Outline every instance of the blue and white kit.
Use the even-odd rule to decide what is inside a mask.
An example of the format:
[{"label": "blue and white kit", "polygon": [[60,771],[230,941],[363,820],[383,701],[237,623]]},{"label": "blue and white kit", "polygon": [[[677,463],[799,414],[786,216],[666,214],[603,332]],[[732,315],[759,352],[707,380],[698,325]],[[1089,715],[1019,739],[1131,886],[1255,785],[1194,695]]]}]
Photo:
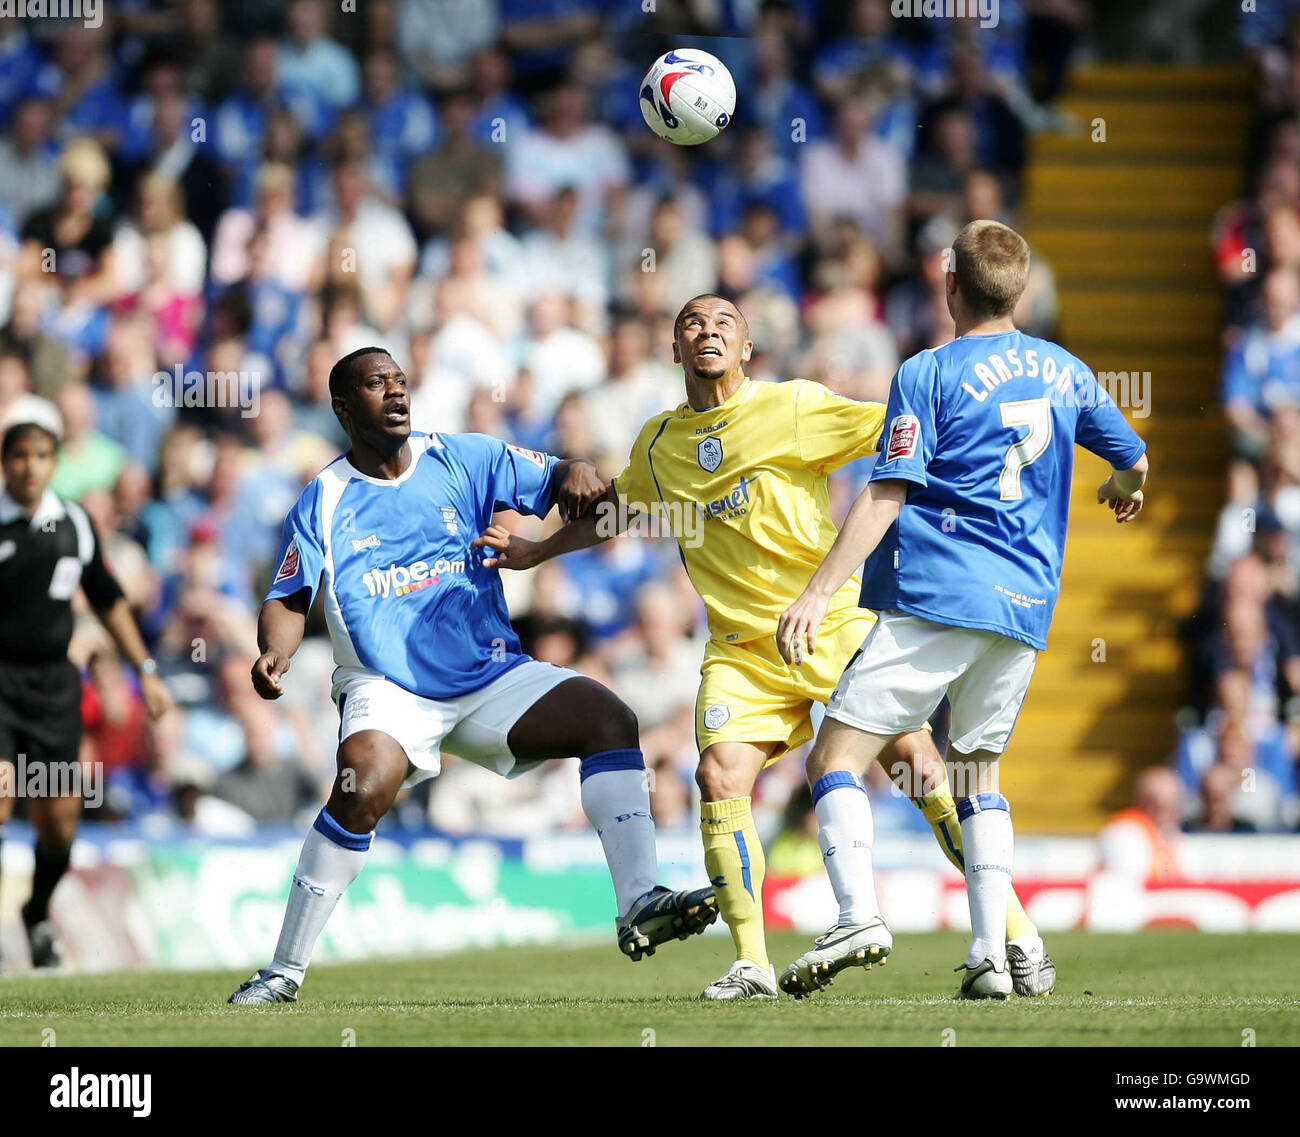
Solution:
[{"label": "blue and white kit", "polygon": [[873,481],[898,480],[910,483],[906,503],[865,568],[861,604],[883,614],[850,666],[828,708],[830,716],[873,733],[892,734],[921,728],[946,693],[952,698],[952,744],[961,751],[1005,749],[1049,628],[1060,587],[1076,442],[1122,470],[1132,468],[1146,449],[1087,366],[1054,343],[1013,331],[967,336],[907,359],[894,377]]},{"label": "blue and white kit", "polygon": [[378,729],[399,741],[417,772],[412,782],[438,773],[443,742],[457,754],[511,777],[536,763],[517,763],[505,743],[510,728],[546,691],[577,674],[525,656],[511,625],[498,571],[482,567],[483,552],[469,545],[491,522],[494,511],[508,509],[541,517],[552,509],[556,458],[476,434],[447,435],[410,433],[411,464],[391,481],[367,476],[340,456],[307,485],[285,522],[277,570],[266,599],[290,597],[306,588],[312,601],[321,592],[336,665],[332,693],[341,713],[340,742],[359,730]]}]

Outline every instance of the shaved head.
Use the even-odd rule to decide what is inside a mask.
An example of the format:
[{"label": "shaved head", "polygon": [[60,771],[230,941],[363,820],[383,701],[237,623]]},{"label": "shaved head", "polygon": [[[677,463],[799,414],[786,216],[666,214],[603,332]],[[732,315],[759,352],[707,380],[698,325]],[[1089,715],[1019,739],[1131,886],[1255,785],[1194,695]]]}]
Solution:
[{"label": "shaved head", "polygon": [[749,328],[746,318],[732,301],[720,295],[707,293],[698,295],[689,300],[679,312],[674,321],[674,337],[680,336],[682,325],[687,315],[698,310],[713,311],[720,308],[730,311],[735,317],[745,339],[749,339]]}]

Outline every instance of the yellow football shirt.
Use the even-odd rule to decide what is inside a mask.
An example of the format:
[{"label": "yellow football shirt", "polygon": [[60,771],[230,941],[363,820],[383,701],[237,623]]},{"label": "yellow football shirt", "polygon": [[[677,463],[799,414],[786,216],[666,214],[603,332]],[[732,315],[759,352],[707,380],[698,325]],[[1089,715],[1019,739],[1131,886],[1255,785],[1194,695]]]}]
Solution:
[{"label": "yellow football shirt", "polygon": [[[712,638],[737,644],[774,634],[780,614],[797,598],[837,537],[829,507],[827,476],[838,467],[876,451],[883,425],[885,405],[840,398],[818,383],[800,379],[780,383],[758,382],[746,378],[731,398],[719,407],[697,412],[687,403],[652,418],[643,426],[633,446],[628,467],[613,480],[622,506],[673,532],[689,576],[705,604]],[[856,606],[861,586],[857,573],[833,597],[830,612]]]}]

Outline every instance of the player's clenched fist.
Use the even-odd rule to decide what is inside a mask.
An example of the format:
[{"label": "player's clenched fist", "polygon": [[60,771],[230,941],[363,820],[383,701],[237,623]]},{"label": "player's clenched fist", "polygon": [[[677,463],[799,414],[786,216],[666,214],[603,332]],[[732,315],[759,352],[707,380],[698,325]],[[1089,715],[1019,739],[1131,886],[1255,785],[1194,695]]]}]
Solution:
[{"label": "player's clenched fist", "polygon": [[532,567],[544,559],[539,554],[540,544],[513,534],[503,526],[493,524],[471,543],[471,548],[487,548],[496,551],[496,555],[487,554],[482,565],[487,568],[497,567],[520,570]]},{"label": "player's clenched fist", "polygon": [[777,634],[778,649],[786,663],[796,665],[803,662],[805,643],[809,657],[814,654],[817,629],[826,615],[829,605],[829,598],[805,592],[779,618]]},{"label": "player's clenched fist", "polygon": [[284,691],[279,678],[290,669],[290,660],[288,656],[276,651],[269,651],[262,654],[254,664],[251,673],[252,682],[256,693],[264,699],[272,700],[281,697]]},{"label": "player's clenched fist", "polygon": [[594,463],[583,459],[561,461],[555,499],[562,519],[567,522],[584,516],[593,505],[604,496],[608,488],[598,475]]}]

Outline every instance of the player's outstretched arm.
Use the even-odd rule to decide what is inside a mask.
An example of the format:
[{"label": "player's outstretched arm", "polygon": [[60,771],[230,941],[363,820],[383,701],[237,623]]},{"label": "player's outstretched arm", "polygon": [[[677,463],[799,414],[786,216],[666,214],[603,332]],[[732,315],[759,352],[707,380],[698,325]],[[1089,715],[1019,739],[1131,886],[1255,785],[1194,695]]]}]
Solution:
[{"label": "player's outstretched arm", "polygon": [[896,520],[907,495],[908,483],[897,478],[870,483],[856,500],[831,549],[796,602],[781,615],[777,631],[778,650],[788,664],[801,664],[805,643],[809,655],[814,654],[816,632],[828,609],[831,598],[876,548],[880,540]]},{"label": "player's outstretched arm", "polygon": [[261,654],[252,669],[251,676],[254,689],[262,698],[270,700],[279,698],[283,693],[281,678],[290,668],[292,656],[300,645],[304,635],[310,596],[309,590],[303,589],[287,598],[270,598],[262,605],[258,622],[258,643]]},{"label": "player's outstretched arm", "polygon": [[594,546],[614,537],[626,527],[621,523],[616,494],[612,486],[607,486],[585,515],[570,521],[550,536],[538,542],[523,538],[500,525],[491,525],[470,546],[492,550],[483,561],[484,567],[523,570],[563,554]]},{"label": "player's outstretched arm", "polygon": [[1121,524],[1133,520],[1142,509],[1144,502],[1143,488],[1148,470],[1148,458],[1143,454],[1134,466],[1126,470],[1115,469],[1098,490],[1098,503],[1106,503],[1115,514],[1116,522]]}]

